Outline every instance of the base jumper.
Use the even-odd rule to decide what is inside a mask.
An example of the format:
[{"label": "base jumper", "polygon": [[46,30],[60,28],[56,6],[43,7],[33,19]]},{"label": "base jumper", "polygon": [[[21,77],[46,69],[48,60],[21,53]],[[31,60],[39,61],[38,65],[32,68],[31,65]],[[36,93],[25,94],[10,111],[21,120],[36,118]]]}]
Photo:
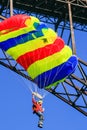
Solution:
[{"label": "base jumper", "polygon": [[44,108],[42,106],[43,103],[42,99],[41,99],[37,101],[35,98],[34,94],[32,92],[32,99],[33,107],[32,105],[33,114],[35,114],[39,117],[38,126],[38,127],[42,128],[43,126],[44,117],[43,116]]}]

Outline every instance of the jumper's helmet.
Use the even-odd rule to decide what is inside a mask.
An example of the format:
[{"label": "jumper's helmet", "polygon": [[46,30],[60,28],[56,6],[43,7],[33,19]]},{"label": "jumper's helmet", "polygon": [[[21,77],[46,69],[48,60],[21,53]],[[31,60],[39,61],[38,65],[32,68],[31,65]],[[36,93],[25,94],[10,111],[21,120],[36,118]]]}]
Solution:
[{"label": "jumper's helmet", "polygon": [[41,100],[39,100],[38,103],[42,104],[44,102]]}]

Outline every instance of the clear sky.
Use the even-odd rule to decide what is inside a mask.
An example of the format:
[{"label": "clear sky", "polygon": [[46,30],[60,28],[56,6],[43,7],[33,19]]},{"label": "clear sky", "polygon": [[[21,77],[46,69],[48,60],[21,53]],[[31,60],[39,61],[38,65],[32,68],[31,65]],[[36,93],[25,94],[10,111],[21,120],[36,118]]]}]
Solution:
[{"label": "clear sky", "polygon": [[[28,82],[30,83],[27,82],[27,86],[24,82],[20,76],[8,69],[0,65],[0,130],[37,130],[41,129],[37,127],[38,119],[38,117],[37,116],[32,114],[32,104],[31,100],[32,96],[30,91],[28,90],[28,86],[32,86],[32,83]],[[49,93],[47,93],[47,95],[44,100],[44,104],[43,104],[45,108],[44,116],[45,118],[44,123],[43,130],[87,130],[87,117],[82,114],[56,97]],[[75,32],[75,38],[77,45],[77,55],[87,62],[86,48],[87,46],[87,33]]]}]

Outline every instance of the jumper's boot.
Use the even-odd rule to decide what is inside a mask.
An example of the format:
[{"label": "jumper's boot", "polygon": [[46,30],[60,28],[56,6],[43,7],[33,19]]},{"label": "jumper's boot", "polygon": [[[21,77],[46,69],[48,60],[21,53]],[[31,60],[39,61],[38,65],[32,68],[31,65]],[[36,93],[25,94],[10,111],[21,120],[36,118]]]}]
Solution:
[{"label": "jumper's boot", "polygon": [[43,123],[44,119],[42,115],[40,116],[39,117],[38,127],[43,128]]},{"label": "jumper's boot", "polygon": [[43,122],[41,121],[38,122],[38,127],[43,128]]}]

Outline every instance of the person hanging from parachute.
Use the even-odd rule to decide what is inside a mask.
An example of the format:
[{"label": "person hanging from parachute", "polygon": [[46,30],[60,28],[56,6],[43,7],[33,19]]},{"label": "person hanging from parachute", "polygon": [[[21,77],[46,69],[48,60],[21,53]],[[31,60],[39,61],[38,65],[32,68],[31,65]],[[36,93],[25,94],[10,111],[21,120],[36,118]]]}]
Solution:
[{"label": "person hanging from parachute", "polygon": [[[32,101],[33,105],[32,106],[33,114],[35,114],[39,117],[38,126],[38,127],[42,128],[43,126],[44,116],[43,115],[44,109],[42,105],[43,103],[42,97],[41,99],[39,96],[38,97],[34,91],[32,94]],[[37,96],[39,100],[37,100],[36,101],[35,96]]]},{"label": "person hanging from parachute", "polygon": [[[31,79],[37,84],[39,89],[49,89],[53,87],[56,87],[59,83],[64,82],[64,80],[74,72],[78,64],[78,58],[75,54],[74,56],[72,50],[68,45],[66,45],[63,39],[57,35],[57,33],[52,29],[48,27],[37,18],[33,16],[29,16],[25,14],[19,14],[17,15],[11,16],[11,17],[1,22],[0,23],[0,49],[2,49],[7,55],[12,57],[20,66],[24,68],[24,69],[28,74]],[[40,128],[43,127],[43,119],[44,121],[43,115],[44,109],[43,111],[42,105],[42,103],[40,107],[39,103],[42,101],[38,102],[35,100],[36,98],[41,99],[39,96],[37,96],[37,93],[33,93],[32,101],[35,106],[33,109],[34,113],[39,116],[39,123],[41,120],[42,124],[39,125]],[[39,106],[38,110],[36,110],[37,106]]]}]

